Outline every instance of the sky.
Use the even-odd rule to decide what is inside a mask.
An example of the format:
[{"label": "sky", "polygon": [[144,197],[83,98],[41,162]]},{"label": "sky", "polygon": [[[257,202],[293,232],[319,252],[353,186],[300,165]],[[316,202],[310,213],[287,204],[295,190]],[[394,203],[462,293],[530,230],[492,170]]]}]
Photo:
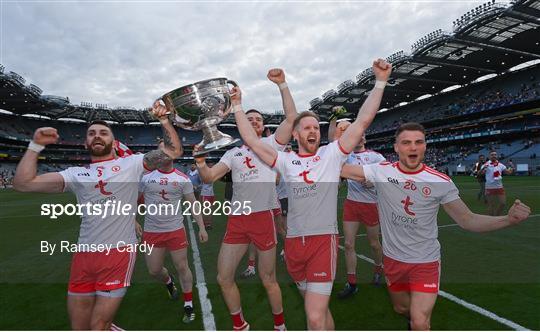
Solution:
[{"label": "sky", "polygon": [[348,79],[353,79],[378,57],[384,58],[399,50],[410,52],[410,46],[423,36],[437,29],[452,31],[452,21],[485,1],[366,1],[284,2],[272,1],[214,2],[148,1],[23,1],[0,0],[0,63],[9,71],[14,71],[42,89],[44,95],[68,96],[74,105],[83,101],[117,107],[124,106],[143,108],[150,106],[155,99],[180,86],[215,77],[224,77],[237,81],[242,89],[244,107],[271,112],[282,109],[278,88],[265,77],[269,68],[282,67],[299,111],[308,109],[310,100]]}]

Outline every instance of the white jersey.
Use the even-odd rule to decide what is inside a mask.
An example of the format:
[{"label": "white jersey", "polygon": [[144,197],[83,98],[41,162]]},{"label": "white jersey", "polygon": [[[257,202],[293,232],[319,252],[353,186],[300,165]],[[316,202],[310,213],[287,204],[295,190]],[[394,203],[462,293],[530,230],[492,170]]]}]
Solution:
[{"label": "white jersey", "polygon": [[498,189],[503,188],[502,179],[503,172],[508,168],[505,165],[498,161],[494,162],[488,160],[481,168],[486,170],[485,176],[486,180],[485,187],[487,189]]},{"label": "white jersey", "polygon": [[[377,198],[375,187],[370,184],[366,184],[356,181],[348,179],[347,182],[348,188],[347,199],[358,202],[369,203],[375,203]],[[349,156],[346,162],[347,164],[356,165],[363,165],[376,164],[386,160],[380,153],[370,150],[365,150],[360,152],[352,152]]]},{"label": "white jersey", "polygon": [[[144,154],[136,154],[120,158],[92,163],[85,167],[72,167],[60,172],[64,180],[64,191],[70,191],[76,194],[78,204],[85,204],[89,203],[95,207],[89,212],[86,208],[81,209],[82,214],[78,244],[98,245],[102,244],[116,246],[123,244],[135,244],[137,241],[134,222],[138,195],[139,182],[144,172],[143,160]],[[126,210],[127,214],[113,212],[113,204],[124,207],[130,204],[131,209]],[[103,213],[96,213],[96,206],[100,208]]]},{"label": "white jersey", "polygon": [[280,174],[280,179],[278,184],[276,186],[277,196],[279,200],[283,199],[288,197],[287,188],[286,182],[284,178]]},{"label": "white jersey", "polygon": [[212,183],[209,184],[203,183],[201,187],[201,191],[200,195],[203,196],[214,196],[214,192],[213,185]]},{"label": "white jersey", "polygon": [[[236,201],[242,206],[249,206],[252,212],[257,212],[271,210],[279,207],[275,185],[276,181],[276,172],[262,161],[247,146],[243,145],[242,147],[236,147],[226,152],[219,161],[224,164],[232,171],[233,187],[233,196],[231,202],[233,207]],[[278,151],[283,151],[285,146],[278,143],[273,135],[261,138],[261,141],[271,146]]]},{"label": "white jersey", "polygon": [[381,162],[383,163],[363,166],[365,177],[376,186],[377,194],[377,200],[383,243],[383,254],[391,258],[405,263],[422,263],[440,260],[440,245],[437,239],[438,235],[437,216],[440,204],[445,204],[459,199],[459,192],[452,180],[446,175],[424,165],[418,172],[406,172],[401,170],[398,163]]},{"label": "white jersey", "polygon": [[193,193],[193,187],[188,176],[176,169],[166,173],[159,170],[155,170],[144,175],[138,190],[144,194],[144,202],[147,207],[154,205],[158,212],[153,214],[154,210],[147,210],[144,223],[144,230],[148,232],[168,232],[177,230],[183,228],[183,214],[181,201],[184,195]]},{"label": "white jersey", "polygon": [[340,147],[337,140],[327,145],[319,148],[315,154],[309,155],[300,155],[293,152],[279,152],[274,166],[284,177],[288,190],[287,238],[312,235],[333,234],[338,234],[337,219],[337,200],[341,169],[348,156]]}]

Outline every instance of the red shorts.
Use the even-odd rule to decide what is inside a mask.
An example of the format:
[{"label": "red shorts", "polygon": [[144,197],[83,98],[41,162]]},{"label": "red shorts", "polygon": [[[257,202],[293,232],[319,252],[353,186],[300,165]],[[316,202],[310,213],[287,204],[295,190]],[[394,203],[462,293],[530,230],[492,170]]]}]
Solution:
[{"label": "red shorts", "polygon": [[189,244],[186,235],[185,229],[183,227],[177,230],[166,232],[143,232],[143,242],[148,244],[153,245],[158,248],[166,248],[171,251],[187,248]]},{"label": "red shorts", "polygon": [[207,201],[213,204],[215,201],[215,196],[201,196],[201,201],[203,202]]},{"label": "red shorts", "polygon": [[411,291],[429,293],[437,293],[439,289],[440,279],[440,261],[437,261],[425,263],[407,263],[398,261],[384,255],[383,261],[384,271],[386,277],[387,285],[389,290],[395,292],[405,291],[409,292]]},{"label": "red shorts", "polygon": [[504,188],[495,188],[493,189],[486,189],[485,192],[486,195],[504,195],[505,193]]},{"label": "red shorts", "polygon": [[119,251],[115,247],[107,256],[107,252],[78,252],[73,255],[68,288],[68,293],[93,293],[97,291],[109,291],[130,286],[130,282],[136,258],[136,252]]},{"label": "red shorts", "polygon": [[278,216],[282,214],[281,208],[274,208],[276,209],[272,209],[273,215],[274,217]]},{"label": "red shorts", "polygon": [[338,240],[336,234],[326,234],[322,235],[315,235],[300,237],[286,238],[284,247],[285,255],[285,260],[289,274],[295,282],[305,281],[310,282],[332,282],[335,278],[337,263]]},{"label": "red shorts", "polygon": [[274,214],[272,210],[266,210],[252,213],[248,215],[229,215],[223,243],[232,244],[248,244],[253,242],[258,249],[264,251],[271,249],[277,244],[276,231],[274,221]]},{"label": "red shorts", "polygon": [[376,203],[369,203],[359,202],[347,199],[346,199],[344,203],[343,210],[343,222],[361,222],[367,226],[375,226],[379,224],[379,218],[378,211]]}]

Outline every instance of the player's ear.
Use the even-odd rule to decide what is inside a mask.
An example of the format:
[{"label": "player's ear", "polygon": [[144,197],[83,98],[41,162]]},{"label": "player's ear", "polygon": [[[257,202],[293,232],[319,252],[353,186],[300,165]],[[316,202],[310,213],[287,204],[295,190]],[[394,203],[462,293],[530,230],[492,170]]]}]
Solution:
[{"label": "player's ear", "polygon": [[394,150],[397,154],[398,152],[397,143],[395,143],[393,144]]}]

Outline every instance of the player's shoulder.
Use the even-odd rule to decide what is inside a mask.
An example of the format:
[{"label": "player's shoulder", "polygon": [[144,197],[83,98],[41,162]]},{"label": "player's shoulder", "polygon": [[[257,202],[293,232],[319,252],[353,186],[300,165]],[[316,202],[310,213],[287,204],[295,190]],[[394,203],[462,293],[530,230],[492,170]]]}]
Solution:
[{"label": "player's shoulder", "polygon": [[188,176],[186,174],[175,168],[174,167],[173,173],[177,178],[184,182],[190,182],[190,180]]},{"label": "player's shoulder", "polygon": [[426,165],[424,165],[423,174],[425,176],[429,178],[433,178],[436,181],[441,181],[441,179],[447,182],[452,182],[451,178],[446,174],[438,171],[437,170]]}]

